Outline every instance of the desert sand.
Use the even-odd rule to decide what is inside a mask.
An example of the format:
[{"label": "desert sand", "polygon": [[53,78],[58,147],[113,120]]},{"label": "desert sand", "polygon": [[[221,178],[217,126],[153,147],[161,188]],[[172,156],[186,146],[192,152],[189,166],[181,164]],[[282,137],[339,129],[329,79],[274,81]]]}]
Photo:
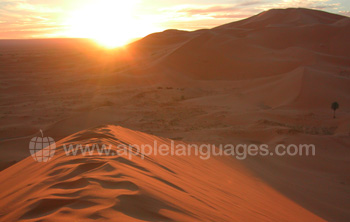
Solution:
[{"label": "desert sand", "polygon": [[[0,40],[0,107],[0,166],[0,221],[87,221],[91,220],[110,221],[350,221],[350,149],[350,18],[310,9],[273,9],[250,18],[211,29],[191,32],[172,30],[152,34],[134,43],[116,50],[103,50],[87,39]],[[232,157],[215,157],[204,161],[197,157],[149,156],[144,161],[137,156],[131,160],[114,156],[65,156],[61,146],[70,143],[106,143],[147,144],[156,139],[167,145],[172,139],[178,143],[210,143],[214,144],[265,143],[272,146],[278,144],[316,144],[316,156],[252,157],[240,161]],[[40,135],[39,129],[57,141],[57,152],[49,163],[37,163],[30,156],[28,145],[31,138]],[[335,101],[341,105],[334,120],[330,104]]]},{"label": "desert sand", "polygon": [[247,171],[229,159],[211,159],[205,162],[197,157],[187,157],[149,156],[143,160],[140,156],[136,156],[131,159],[123,156],[111,157],[91,156],[87,157],[79,156],[67,157],[61,145],[67,143],[81,143],[83,139],[87,144],[97,139],[99,144],[152,144],[156,140],[165,144],[170,144],[169,140],[115,126],[104,126],[79,132],[58,142],[57,152],[53,160],[47,163],[33,164],[33,159],[29,157],[1,173],[1,187],[7,192],[2,192],[2,203],[1,207],[4,221],[30,220],[86,221],[95,219],[117,221],[220,221],[265,220],[272,217],[277,221],[297,220],[301,218],[311,221],[322,221],[322,219],[309,212],[274,190],[263,182],[255,178]]}]

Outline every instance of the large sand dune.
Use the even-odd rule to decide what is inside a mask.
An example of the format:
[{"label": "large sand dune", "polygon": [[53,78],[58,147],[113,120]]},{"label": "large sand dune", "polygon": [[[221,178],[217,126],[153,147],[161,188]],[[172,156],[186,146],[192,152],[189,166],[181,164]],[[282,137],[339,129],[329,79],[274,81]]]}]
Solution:
[{"label": "large sand dune", "polygon": [[260,14],[248,19],[221,26],[213,29],[187,33],[172,31],[168,31],[147,37],[134,45],[144,47],[144,44],[152,45],[162,39],[161,43],[166,41],[172,49],[152,47],[149,51],[154,50],[153,55],[162,54],[162,61],[156,65],[166,69],[170,67],[182,74],[197,79],[220,79],[229,80],[248,79],[281,74],[295,69],[301,66],[326,67],[334,71],[349,64],[350,50],[350,43],[344,39],[350,39],[350,19],[346,17],[308,9],[287,9],[285,10],[271,10]]},{"label": "large sand dune", "polygon": [[42,221],[106,220],[113,221],[234,221],[259,220],[296,221],[301,219],[312,221],[322,221],[322,219],[304,209],[272,189],[263,182],[251,176],[249,171],[240,166],[231,159],[217,158],[204,161],[195,156],[181,157],[148,155],[144,160],[139,156],[134,156],[131,160],[126,156],[101,156],[97,154],[90,156],[66,156],[63,148],[63,144],[112,144],[116,147],[120,144],[153,144],[154,140],[170,146],[170,140],[157,137],[115,126],[107,126],[87,130],[77,133],[58,142],[57,149],[54,159],[47,163],[35,163],[30,157],[11,167],[2,172],[0,181],[1,195],[1,221]]}]

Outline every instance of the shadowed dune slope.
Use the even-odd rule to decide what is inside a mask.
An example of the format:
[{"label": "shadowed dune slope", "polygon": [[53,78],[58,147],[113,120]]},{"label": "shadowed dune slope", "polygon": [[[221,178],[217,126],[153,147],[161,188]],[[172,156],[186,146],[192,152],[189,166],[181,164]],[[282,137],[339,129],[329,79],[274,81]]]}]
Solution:
[{"label": "shadowed dune slope", "polygon": [[344,16],[329,13],[321,11],[304,8],[290,8],[286,9],[274,9],[268,10],[246,19],[236,22],[230,23],[217,28],[259,28],[266,27],[291,26],[295,26],[315,24],[331,24],[340,20],[344,18]]},{"label": "shadowed dune slope", "polygon": [[153,70],[163,73],[171,69],[179,75],[201,80],[237,80],[271,76],[289,72],[300,67],[317,67],[321,64],[339,74],[340,70],[334,70],[335,66],[343,67],[350,63],[350,45],[348,40],[350,36],[350,25],[348,17],[328,13],[321,11],[299,8],[291,8],[289,9],[273,9],[244,20],[231,23],[208,30],[201,30],[193,32],[170,30],[160,33],[153,34],[131,45],[130,48],[135,49],[136,54],[148,55],[152,58],[157,58],[157,63],[153,63]]}]

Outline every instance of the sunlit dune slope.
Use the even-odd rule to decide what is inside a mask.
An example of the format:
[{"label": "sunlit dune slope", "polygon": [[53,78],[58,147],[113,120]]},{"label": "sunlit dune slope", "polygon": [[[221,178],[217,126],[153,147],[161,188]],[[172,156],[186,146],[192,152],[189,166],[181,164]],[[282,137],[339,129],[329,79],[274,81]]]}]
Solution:
[{"label": "sunlit dune slope", "polygon": [[105,126],[87,130],[77,133],[62,140],[57,143],[57,150],[53,159],[47,163],[38,163],[33,161],[32,157],[27,158],[0,173],[1,200],[0,205],[0,221],[72,221],[76,220],[127,221],[264,221],[322,221],[322,220],[272,189],[230,159],[213,158],[208,160],[203,160],[195,156],[182,157],[149,155],[143,160],[139,155],[129,159],[125,156],[99,156],[98,154],[90,156],[66,156],[62,148],[63,144],[111,144],[115,147],[120,144],[152,144],[155,139],[160,144],[170,144],[170,140],[115,126]]}]

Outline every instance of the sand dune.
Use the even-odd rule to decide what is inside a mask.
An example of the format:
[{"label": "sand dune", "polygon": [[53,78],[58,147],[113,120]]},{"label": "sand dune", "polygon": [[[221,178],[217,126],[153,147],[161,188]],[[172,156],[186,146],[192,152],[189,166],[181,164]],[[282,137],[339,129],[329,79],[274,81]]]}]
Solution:
[{"label": "sand dune", "polygon": [[[285,10],[271,10],[241,21],[231,23],[212,29],[188,33],[184,32],[168,31],[150,36],[136,43],[131,47],[144,48],[144,44],[153,46],[148,51],[155,55],[162,54],[162,61],[158,64],[154,64],[161,70],[173,69],[182,75],[197,79],[235,80],[246,79],[276,75],[291,71],[302,66],[318,67],[320,63],[334,69],[334,66],[348,66],[350,54],[350,44],[344,40],[350,38],[349,25],[347,17],[309,9],[287,9]],[[161,52],[156,46],[164,46],[164,40],[171,49],[162,48]]]},{"label": "sand dune", "polygon": [[224,25],[217,28],[247,28],[251,29],[267,27],[281,27],[285,26],[289,27],[294,26],[308,25],[321,24],[332,24],[344,18],[344,16],[333,14],[328,13],[320,11],[303,8],[290,8],[286,9],[273,9],[266,11],[247,19],[233,23]]},{"label": "sand dune", "polygon": [[154,139],[163,144],[170,144],[170,140],[157,137],[115,126],[107,126],[87,130],[77,133],[58,142],[56,156],[48,163],[35,163],[30,157],[7,169],[1,173],[1,220],[6,221],[35,221],[40,220],[51,221],[74,220],[147,221],[231,221],[254,220],[300,220],[322,221],[322,219],[314,215],[281,195],[259,180],[253,179],[248,171],[229,159],[223,159],[217,158],[204,161],[195,156],[181,157],[166,157],[151,155],[142,160],[139,155],[130,160],[125,156],[102,156],[96,155],[85,157],[81,155],[75,156],[66,156],[62,146],[66,144],[90,144],[94,143],[118,145],[122,143],[131,144],[153,144]]}]

